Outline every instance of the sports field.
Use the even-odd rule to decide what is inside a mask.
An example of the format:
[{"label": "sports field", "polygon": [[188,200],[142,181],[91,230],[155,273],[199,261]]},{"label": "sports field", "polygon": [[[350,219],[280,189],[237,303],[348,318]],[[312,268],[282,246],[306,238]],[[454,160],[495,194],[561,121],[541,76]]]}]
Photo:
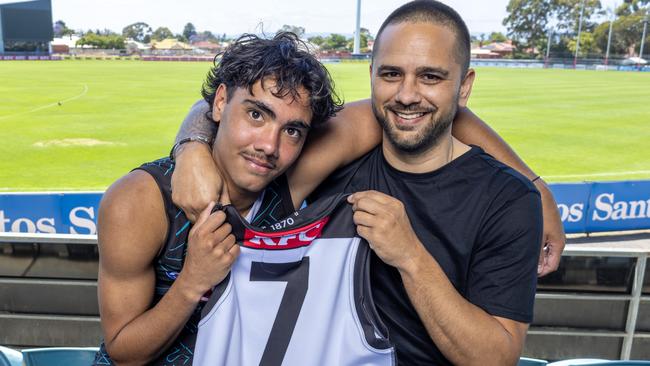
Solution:
[{"label": "sports field", "polygon": [[[210,63],[145,62],[135,61],[72,61],[0,61],[0,191],[22,191],[103,190],[113,181],[140,163],[167,155],[179,124],[191,104],[199,98],[200,86]],[[553,182],[643,179],[650,179],[650,73],[479,68],[470,107],[502,135],[537,172]],[[350,101],[369,96],[368,64],[363,63],[328,64],[344,99]]]}]

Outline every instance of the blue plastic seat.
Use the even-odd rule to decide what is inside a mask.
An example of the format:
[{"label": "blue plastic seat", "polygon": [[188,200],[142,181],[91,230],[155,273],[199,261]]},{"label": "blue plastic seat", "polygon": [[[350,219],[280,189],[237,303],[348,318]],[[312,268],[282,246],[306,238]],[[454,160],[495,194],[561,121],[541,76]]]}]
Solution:
[{"label": "blue plastic seat", "polygon": [[548,364],[548,361],[544,360],[525,357],[521,357],[518,362],[517,366],[544,366]]},{"label": "blue plastic seat", "polygon": [[92,364],[94,360],[96,352],[99,351],[97,347],[80,348],[68,347],[55,347],[53,348],[39,348],[22,350],[24,365],[27,366],[87,366]]},{"label": "blue plastic seat", "polygon": [[571,359],[554,362],[549,364],[549,366],[569,366],[584,365],[588,365],[601,364],[605,362],[608,362],[608,360],[602,359],[588,359],[584,358],[586,359]]},{"label": "blue plastic seat", "polygon": [[18,351],[6,347],[0,346],[0,366],[22,366],[23,362],[23,358],[22,354]]},{"label": "blue plastic seat", "polygon": [[570,360],[566,360],[555,362],[548,364],[548,366],[644,366],[642,365],[650,366],[650,361],[632,360],[627,360],[623,361],[615,360],[589,359],[574,359]]},{"label": "blue plastic seat", "polygon": [[597,363],[581,364],[584,366],[596,365],[601,366],[641,366],[643,365],[650,366],[650,361],[636,360],[626,360],[624,361],[607,361],[605,362]]}]

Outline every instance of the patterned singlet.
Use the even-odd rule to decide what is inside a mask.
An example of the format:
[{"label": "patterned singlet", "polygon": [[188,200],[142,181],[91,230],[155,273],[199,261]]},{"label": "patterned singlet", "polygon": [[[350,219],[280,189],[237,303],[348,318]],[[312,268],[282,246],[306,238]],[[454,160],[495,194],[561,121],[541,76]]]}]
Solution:
[{"label": "patterned singlet", "polygon": [[[173,204],[171,197],[171,178],[174,167],[174,163],[168,158],[163,158],[152,162],[144,164],[137,169],[144,170],[154,178],[162,194],[169,223],[169,228],[166,242],[160,254],[156,257],[154,266],[156,279],[154,296],[152,307],[159,301],[169,289],[182,269],[186,253],[188,234],[192,225],[181,209]],[[291,214],[294,210],[290,195],[286,176],[281,175],[267,187],[250,212],[251,224],[258,226],[265,226],[273,224],[279,219]],[[205,302],[201,301],[193,313],[183,329],[172,345],[159,357],[149,364],[165,366],[191,365],[193,357],[198,325]],[[107,352],[103,341],[92,365],[114,365]]]}]

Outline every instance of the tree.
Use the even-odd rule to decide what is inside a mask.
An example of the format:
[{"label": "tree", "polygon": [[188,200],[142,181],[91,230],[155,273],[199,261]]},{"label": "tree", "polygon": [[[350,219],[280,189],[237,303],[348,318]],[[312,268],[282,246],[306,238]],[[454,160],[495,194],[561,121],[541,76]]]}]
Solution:
[{"label": "tree", "polygon": [[54,24],[53,29],[54,37],[62,37],[67,35],[71,35],[75,33],[72,29],[68,28],[65,22],[61,20],[57,20]]},{"label": "tree", "polygon": [[300,38],[302,38],[305,32],[305,28],[300,26],[288,25],[284,24],[278,31],[279,32],[291,32],[295,34]]},{"label": "tree", "polygon": [[550,14],[554,11],[552,1],[548,0],[510,0],[507,6],[508,16],[503,20],[503,24],[507,27],[509,36],[520,44],[531,46],[535,46],[540,44],[547,38],[548,26],[550,19]]},{"label": "tree", "polygon": [[320,47],[325,41],[325,38],[321,36],[315,36],[308,38],[308,40],[311,43]]},{"label": "tree", "polygon": [[146,23],[142,22],[138,22],[129,25],[122,29],[122,36],[125,38],[130,38],[136,41],[140,42],[149,43],[150,41],[150,37],[152,33],[152,28]]},{"label": "tree", "polygon": [[349,50],[348,46],[349,40],[345,36],[338,34],[334,33],[326,37],[321,47],[324,50]]},{"label": "tree", "polygon": [[506,42],[508,39],[505,35],[500,32],[493,32],[489,34],[488,39],[489,42]]},{"label": "tree", "polygon": [[196,30],[195,26],[191,23],[187,23],[184,27],[182,35],[186,41],[189,41],[192,36],[196,35]]},{"label": "tree", "polygon": [[[623,55],[628,56],[636,54],[638,50],[643,28],[643,21],[646,13],[644,7],[650,4],[650,0],[628,0],[616,9],[617,17],[614,22],[612,28],[612,40],[610,49],[610,53],[614,55]],[[594,38],[595,42],[600,49],[604,51],[606,50],[609,33],[609,26],[610,22],[606,21],[597,26],[594,31]],[[650,45],[650,34],[648,34],[646,40],[646,45]]]},{"label": "tree", "polygon": [[[519,49],[535,49],[542,51],[546,49],[550,30],[553,30],[554,37],[559,38],[560,48],[566,50],[569,43],[576,38],[583,0],[510,0],[507,7],[508,15],[502,23],[508,28],[508,35],[520,45]],[[584,13],[582,31],[593,32],[598,24],[590,20],[595,16],[602,13],[600,0],[584,0]]]},{"label": "tree", "polygon": [[[582,8],[582,0],[555,0],[553,5],[554,9],[553,13],[557,20],[556,29],[561,33],[577,34]],[[582,30],[589,31],[593,31],[598,24],[589,20],[595,15],[602,15],[602,6],[599,0],[584,0],[584,9]]]},{"label": "tree", "polygon": [[119,35],[114,33],[106,35],[97,34],[96,32],[89,31],[79,39],[76,43],[78,45],[89,45],[97,48],[104,49],[124,49],[125,45],[124,38]]},{"label": "tree", "polygon": [[361,27],[360,30],[360,48],[361,52],[369,52],[368,45],[368,41],[370,40],[374,40],[374,38],[370,33],[370,31],[366,28]]},{"label": "tree", "polygon": [[168,28],[166,27],[158,27],[151,35],[151,39],[153,40],[160,41],[169,38],[173,38],[174,36],[173,32]]},{"label": "tree", "polygon": [[[581,33],[580,38],[580,42],[579,57],[585,57],[591,54],[601,52],[601,51],[592,33],[585,31]],[[577,43],[575,38],[568,41],[568,48],[572,54],[575,54]]]},{"label": "tree", "polygon": [[189,41],[192,43],[207,41],[212,42],[216,42],[220,41],[218,39],[212,32],[208,31],[204,31],[196,34],[190,37]]}]

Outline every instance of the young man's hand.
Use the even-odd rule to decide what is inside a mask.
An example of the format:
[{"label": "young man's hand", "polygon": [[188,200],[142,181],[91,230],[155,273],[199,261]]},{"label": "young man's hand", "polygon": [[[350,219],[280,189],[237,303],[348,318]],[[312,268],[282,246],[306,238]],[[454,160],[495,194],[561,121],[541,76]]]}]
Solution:
[{"label": "young man's hand", "polygon": [[233,234],[231,225],[226,222],[226,214],[222,211],[210,213],[215,204],[211,202],[201,213],[196,222],[189,233],[186,258],[179,279],[184,282],[191,298],[197,300],[226,277],[239,254],[240,250]]}]

